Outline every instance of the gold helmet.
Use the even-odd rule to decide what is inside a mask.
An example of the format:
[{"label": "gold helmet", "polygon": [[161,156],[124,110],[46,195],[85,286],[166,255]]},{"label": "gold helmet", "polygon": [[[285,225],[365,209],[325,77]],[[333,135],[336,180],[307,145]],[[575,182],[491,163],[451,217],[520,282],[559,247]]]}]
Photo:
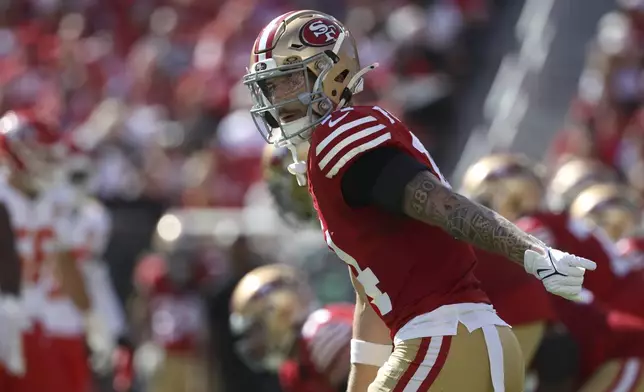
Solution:
[{"label": "gold helmet", "polygon": [[[291,154],[288,149],[269,144],[265,147],[262,163],[264,181],[265,181],[279,211],[281,217],[285,219],[288,223],[298,226],[302,224],[317,223],[317,215],[313,205],[312,200],[306,188],[298,185],[296,177],[290,174],[287,169],[291,162],[290,158]],[[309,147],[308,141],[297,145],[296,152],[298,161],[306,161]]]},{"label": "gold helmet", "polygon": [[312,291],[303,275],[296,269],[284,264],[272,264],[257,268],[246,274],[236,287],[232,295],[230,323],[232,332],[238,337],[236,347],[241,357],[253,368],[276,371],[290,355],[299,332],[308,315],[316,308],[316,302]]},{"label": "gold helmet", "polygon": [[496,211],[510,220],[514,220],[525,214],[536,210],[542,205],[543,187],[538,166],[533,163],[525,156],[508,154],[495,154],[484,157],[468,168],[464,176],[461,193],[482,204]]},{"label": "gold helmet", "polygon": [[311,10],[301,10],[286,13],[274,19],[260,32],[253,46],[248,72],[242,81],[250,90],[253,103],[251,113],[257,127],[267,142],[282,145],[307,140],[312,129],[334,110],[348,103],[353,94],[362,91],[362,75],[377,65],[373,65],[361,70],[356,43],[349,31],[336,19],[328,14]]},{"label": "gold helmet", "polygon": [[555,170],[551,178],[547,191],[547,199],[548,205],[551,210],[558,211],[568,210],[571,204],[578,194],[585,189],[594,184],[601,183],[618,183],[619,179],[617,173],[612,169],[597,160],[576,157],[565,162]]},{"label": "gold helmet", "polygon": [[626,186],[604,183],[590,186],[581,192],[573,201],[570,208],[571,216],[581,219],[604,230],[610,238],[616,241],[635,231],[641,223],[641,201],[636,192]]}]

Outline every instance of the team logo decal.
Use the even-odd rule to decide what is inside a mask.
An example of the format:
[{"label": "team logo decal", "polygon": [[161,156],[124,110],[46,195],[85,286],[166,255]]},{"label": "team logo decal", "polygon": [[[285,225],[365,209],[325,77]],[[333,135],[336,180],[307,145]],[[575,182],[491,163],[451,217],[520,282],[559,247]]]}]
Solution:
[{"label": "team logo decal", "polygon": [[258,72],[263,71],[267,69],[267,65],[264,63],[257,63],[255,66],[255,71]]},{"label": "team logo decal", "polygon": [[316,47],[326,46],[336,42],[340,32],[339,26],[330,20],[325,18],[315,18],[305,24],[300,31],[300,39],[305,45]]}]

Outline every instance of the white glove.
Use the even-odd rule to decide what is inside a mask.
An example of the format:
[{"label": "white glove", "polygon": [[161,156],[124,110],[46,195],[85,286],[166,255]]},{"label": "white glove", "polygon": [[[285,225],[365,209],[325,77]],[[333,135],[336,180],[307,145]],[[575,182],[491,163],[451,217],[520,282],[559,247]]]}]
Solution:
[{"label": "white glove", "polygon": [[110,371],[112,362],[112,354],[116,346],[115,338],[111,334],[107,325],[103,321],[97,313],[93,312],[88,312],[85,316],[86,338],[87,343],[91,351],[91,360],[92,368],[97,372],[102,374]]},{"label": "white glove", "polygon": [[23,350],[23,344],[22,333],[28,326],[28,318],[24,310],[20,301],[16,296],[0,296],[0,363],[3,363],[7,369],[12,375],[21,376],[25,374],[25,362]]},{"label": "white glove", "polygon": [[573,300],[577,298],[581,292],[584,274],[586,270],[596,270],[596,264],[592,261],[551,248],[546,248],[546,256],[532,250],[526,250],[524,257],[524,266],[526,271],[541,280],[547,291],[565,298]]},{"label": "white glove", "polygon": [[159,370],[165,360],[166,354],[163,348],[152,342],[146,342],[137,348],[135,352],[133,361],[135,373],[139,375],[142,379],[147,380],[151,379]]}]

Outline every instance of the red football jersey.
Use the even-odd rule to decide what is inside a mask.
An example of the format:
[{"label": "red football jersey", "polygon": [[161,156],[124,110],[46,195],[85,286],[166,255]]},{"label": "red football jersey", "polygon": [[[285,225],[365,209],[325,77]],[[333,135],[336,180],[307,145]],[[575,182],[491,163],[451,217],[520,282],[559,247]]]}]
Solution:
[{"label": "red football jersey", "polygon": [[545,242],[549,246],[592,260],[597,264],[597,270],[584,275],[584,287],[591,291],[595,297],[605,302],[609,301],[618,286],[618,273],[622,276],[626,274],[623,268],[623,264],[615,246],[606,238],[599,233],[591,230],[584,224],[564,213],[540,212],[516,221],[517,226],[526,232],[531,234]]},{"label": "red football jersey", "polygon": [[198,294],[193,290],[182,290],[177,288],[168,275],[166,260],[162,256],[153,254],[145,257],[137,265],[134,275],[136,287],[147,298],[147,309],[149,315],[152,340],[170,352],[187,353],[196,353],[200,343],[200,337],[204,321],[203,304]]},{"label": "red football jersey", "polygon": [[[352,323],[354,311],[354,305],[341,303],[328,305],[312,313],[307,319],[303,326],[301,335],[298,341],[298,359],[287,361],[279,370],[280,383],[284,392],[336,392],[327,375],[334,371],[336,366],[346,367],[346,374],[348,378],[350,364],[341,355],[350,352],[350,344],[352,333]],[[344,369],[340,369],[340,373],[344,373]]]},{"label": "red football jersey", "polygon": [[619,254],[625,258],[630,264],[632,270],[644,270],[644,237],[640,236],[634,236],[632,237],[625,238],[617,242],[617,247]]},{"label": "red football jersey", "polygon": [[476,260],[471,246],[455,239],[441,229],[409,218],[397,216],[374,207],[354,209],[345,204],[341,189],[341,180],[344,173],[363,153],[380,146],[393,146],[405,152],[424,164],[440,179],[449,186],[420,141],[395,117],[379,107],[356,106],[344,108],[331,114],[314,131],[311,139],[308,160],[309,189],[319,216],[327,244],[349,266],[359,282],[363,285],[373,307],[390,329],[392,336],[412,318],[430,312],[443,305],[459,303],[490,303],[474,274]]},{"label": "red football jersey", "polygon": [[550,295],[558,315],[580,347],[581,375],[582,382],[595,371],[601,365],[611,360],[634,357],[639,358],[644,358],[644,319],[611,309],[600,307],[597,303],[585,304],[572,302],[556,296]]},{"label": "red football jersey", "polygon": [[[523,267],[506,259],[502,256],[481,250],[476,248],[476,254],[478,261],[475,271],[475,275],[481,282],[482,287],[490,299],[500,317],[509,324],[515,326],[541,321],[551,321],[556,319],[556,315],[547,292],[540,281],[525,271]],[[529,298],[530,306],[526,306],[526,298]]]},{"label": "red football jersey", "polygon": [[630,267],[629,273],[618,279],[618,288],[611,297],[609,305],[615,309],[637,315],[644,318],[644,238],[638,237],[624,238],[618,242],[617,246],[619,253]]}]

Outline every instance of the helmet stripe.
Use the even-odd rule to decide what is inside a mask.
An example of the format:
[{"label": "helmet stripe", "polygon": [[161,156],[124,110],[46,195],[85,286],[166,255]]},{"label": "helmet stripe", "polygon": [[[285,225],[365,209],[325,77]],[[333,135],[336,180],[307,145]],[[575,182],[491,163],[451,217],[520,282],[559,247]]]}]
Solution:
[{"label": "helmet stripe", "polygon": [[[276,34],[281,23],[289,16],[298,11],[290,11],[272,20],[262,31],[260,35],[256,41],[256,48],[255,53],[264,51],[268,48],[272,47],[274,38]],[[261,53],[255,55],[255,62],[265,60],[271,58],[272,54],[271,50]]]}]

